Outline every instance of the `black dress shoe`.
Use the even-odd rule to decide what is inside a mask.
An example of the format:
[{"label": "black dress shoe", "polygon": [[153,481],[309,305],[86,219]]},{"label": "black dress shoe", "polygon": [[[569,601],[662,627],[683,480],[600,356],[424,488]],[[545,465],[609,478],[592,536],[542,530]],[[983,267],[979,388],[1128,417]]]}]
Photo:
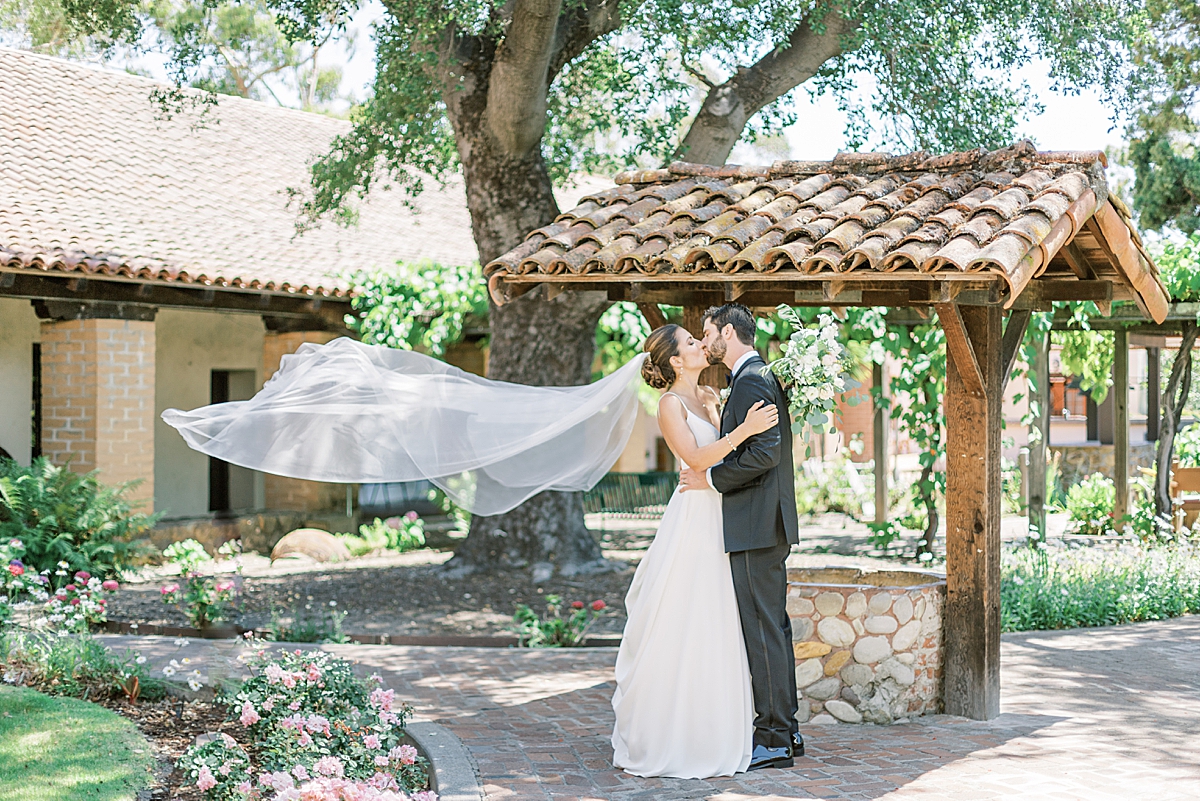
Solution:
[{"label": "black dress shoe", "polygon": [[801,757],[805,755],[805,747],[803,738],[800,732],[797,731],[792,734],[792,752],[794,757]]},{"label": "black dress shoe", "polygon": [[772,748],[761,745],[756,745],[752,753],[752,758],[748,767],[748,771],[771,768],[781,768],[792,767],[794,763],[789,748],[785,747]]}]

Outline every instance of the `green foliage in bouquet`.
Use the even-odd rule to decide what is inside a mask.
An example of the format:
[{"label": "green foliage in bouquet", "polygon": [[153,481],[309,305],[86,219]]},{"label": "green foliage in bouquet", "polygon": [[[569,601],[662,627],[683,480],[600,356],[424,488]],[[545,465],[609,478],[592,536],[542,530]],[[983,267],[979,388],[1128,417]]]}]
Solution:
[{"label": "green foliage in bouquet", "polygon": [[[838,339],[838,325],[832,315],[820,315],[815,328],[807,327],[796,311],[782,304],[777,309],[778,317],[792,326],[792,333],[781,345],[781,356],[769,365],[787,392],[794,433],[800,433],[806,424],[819,434],[832,427],[832,416],[839,394],[860,387],[860,383],[851,377],[855,365]],[[861,400],[856,395],[845,398],[847,404],[854,405]]]}]

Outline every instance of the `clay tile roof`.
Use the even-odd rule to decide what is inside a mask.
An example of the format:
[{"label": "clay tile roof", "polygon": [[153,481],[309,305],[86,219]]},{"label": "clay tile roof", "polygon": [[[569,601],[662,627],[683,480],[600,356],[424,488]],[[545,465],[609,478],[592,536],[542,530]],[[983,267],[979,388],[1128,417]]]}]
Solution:
[{"label": "clay tile roof", "polygon": [[405,206],[401,191],[377,192],[362,206],[358,226],[347,228],[328,222],[298,237],[295,232],[296,211],[288,208],[287,188],[307,185],[306,163],[326,151],[332,138],[348,130],[349,122],[224,96],[204,127],[194,128],[194,113],[159,120],[149,94],[158,85],[144,78],[0,47],[0,268],[86,273],[94,276],[182,282],[263,291],[342,295],[347,291],[336,274],[355,268],[385,267],[401,260],[464,264],[477,260],[461,181],[437,191],[435,183],[416,202],[418,215]]},{"label": "clay tile roof", "polygon": [[[580,206],[528,235],[523,244],[485,266],[494,299],[505,302],[501,282],[530,281],[545,273],[547,281],[647,281],[649,276],[710,283],[734,276],[774,276],[782,282],[833,277],[845,285],[856,280],[992,276],[1002,278],[1007,306],[1036,278],[1110,280],[1125,286],[1149,317],[1166,313],[1167,294],[1118,199],[1110,197],[1104,174],[1106,159],[1101,151],[1039,152],[1027,141],[1006,148],[932,156],[928,154],[842,153],[831,161],[781,161],[769,167],[711,166],[684,163],[617,175],[617,188],[582,199]],[[1076,237],[1070,255],[1059,252]]]}]

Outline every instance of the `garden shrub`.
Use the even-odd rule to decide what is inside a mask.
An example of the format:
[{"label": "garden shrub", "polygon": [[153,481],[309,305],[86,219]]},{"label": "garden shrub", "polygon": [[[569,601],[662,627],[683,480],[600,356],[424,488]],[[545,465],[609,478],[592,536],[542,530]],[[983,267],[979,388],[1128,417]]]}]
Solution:
[{"label": "garden shrub", "polygon": [[336,601],[330,601],[328,607],[318,605],[316,611],[312,611],[312,604],[306,604],[304,612],[294,615],[290,622],[285,621],[278,609],[272,607],[268,638],[273,641],[299,643],[345,643],[350,641],[348,636],[343,632],[343,622],[348,613],[336,610]]},{"label": "garden shrub", "polygon": [[1001,618],[1003,631],[1015,631],[1100,626],[1147,620],[1157,620],[1200,611],[1200,549],[1188,542],[1168,545],[1129,545],[1074,548],[1021,547],[1003,552],[1001,564]]},{"label": "garden shrub", "polygon": [[1178,433],[1174,441],[1174,457],[1181,467],[1200,467],[1200,425],[1192,424]]},{"label": "garden shrub", "polygon": [[546,596],[546,613],[539,617],[528,605],[519,604],[514,615],[514,630],[518,637],[518,644],[523,647],[541,648],[574,647],[581,645],[586,634],[597,619],[608,613],[607,606],[603,600],[595,600],[589,606],[580,601],[574,601],[568,608],[563,606],[561,596],[551,594]]},{"label": "garden shrub", "polygon": [[1070,527],[1074,533],[1088,535],[1103,535],[1113,533],[1114,529],[1113,513],[1115,505],[1115,486],[1112,480],[1100,473],[1093,473],[1071,488],[1066,498],[1066,509],[1070,518]]},{"label": "garden shrub", "polygon": [[405,726],[412,708],[395,704],[394,691],[381,689],[377,675],[369,681],[355,677],[350,663],[323,651],[260,652],[249,661],[256,673],[234,692],[222,695],[231,719],[240,722],[252,747],[249,752],[227,735],[188,749],[177,766],[212,801],[259,799],[338,798],[382,799],[402,798],[400,792],[417,801],[436,798],[424,790],[428,783],[427,764],[414,747],[403,742]]},{"label": "garden shrub", "polygon": [[135,505],[125,495],[138,481],[108,487],[100,482],[96,470],[83,476],[52,464],[45,457],[38,457],[30,467],[22,467],[12,460],[0,458],[0,540],[20,539],[25,545],[24,564],[35,572],[57,570],[59,562],[67,562],[67,572],[85,571],[103,578],[112,577],[131,566],[138,553],[130,540],[153,525],[160,517],[134,512]]},{"label": "garden shrub", "polygon": [[862,474],[854,463],[843,455],[829,459],[807,459],[798,465],[795,474],[795,494],[799,516],[833,512],[846,514],[855,519],[862,517],[862,501],[874,497],[874,483],[872,474]]},{"label": "garden shrub", "polygon": [[346,545],[353,556],[363,556],[377,551],[390,550],[401,553],[425,547],[424,522],[415,512],[410,512],[402,516],[389,518],[385,520],[376,517],[372,523],[360,525],[358,536],[343,533],[337,535]]},{"label": "garden shrub", "polygon": [[46,632],[9,629],[0,633],[0,665],[5,683],[26,685],[48,694],[84,698],[117,697],[124,695],[132,700],[156,700],[165,696],[165,684],[150,677],[145,667],[146,658],[128,653],[119,657],[87,633],[64,636]]},{"label": "garden shrub", "polygon": [[194,627],[199,628],[231,619],[236,612],[237,600],[236,582],[228,577],[200,575],[199,567],[212,559],[202,545],[193,538],[173,543],[162,552],[169,562],[180,568],[182,585],[172,582],[160,587],[162,602],[180,609]]}]

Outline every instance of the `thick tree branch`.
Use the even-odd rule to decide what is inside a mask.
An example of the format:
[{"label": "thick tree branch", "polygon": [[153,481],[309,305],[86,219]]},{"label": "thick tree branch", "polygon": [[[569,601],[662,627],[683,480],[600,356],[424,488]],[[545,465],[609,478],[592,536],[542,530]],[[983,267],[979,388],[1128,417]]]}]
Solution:
[{"label": "thick tree branch", "polygon": [[521,158],[537,145],[545,130],[549,79],[548,72],[563,0],[516,0],[511,21],[491,68],[487,100],[487,125],[505,154],[512,158]]},{"label": "thick tree branch", "polygon": [[620,0],[590,0],[586,3],[573,7],[560,17],[555,37],[554,47],[549,70],[549,79],[553,80],[565,65],[577,57],[594,41],[618,29],[623,22],[620,13]]},{"label": "thick tree branch", "polygon": [[818,33],[808,19],[801,22],[789,36],[787,44],[777,47],[749,68],[740,68],[734,76],[709,91],[677,154],[681,160],[707,164],[723,164],[752,116],[787,92],[814,76],[824,63],[842,53],[844,37],[854,31],[858,24],[832,11],[825,17],[823,29]]}]

